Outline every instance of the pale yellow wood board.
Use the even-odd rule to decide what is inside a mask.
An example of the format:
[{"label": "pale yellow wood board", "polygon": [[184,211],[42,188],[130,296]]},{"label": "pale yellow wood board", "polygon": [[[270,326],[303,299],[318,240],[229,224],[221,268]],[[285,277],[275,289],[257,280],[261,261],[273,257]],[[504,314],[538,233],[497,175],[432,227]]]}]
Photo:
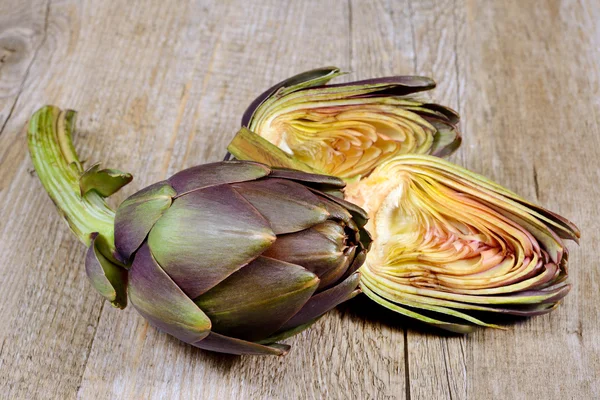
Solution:
[{"label": "pale yellow wood board", "polygon": [[[236,398],[476,399],[499,398],[544,399],[588,399],[600,397],[600,299],[598,195],[600,136],[600,5],[593,1],[342,1],[115,1],[39,1],[6,0],[0,3],[0,370],[0,398]],[[116,202],[140,188],[188,166],[220,159],[246,105],[266,87],[291,74],[322,65],[337,65],[354,73],[340,80],[413,73],[434,77],[439,84],[433,98],[458,110],[463,116],[464,145],[452,159],[578,222],[583,234],[581,246],[570,245],[572,292],[558,311],[513,326],[509,331],[480,331],[470,336],[445,336],[423,330],[406,319],[389,322],[367,300],[354,301],[325,317],[311,329],[290,340],[292,351],[284,358],[231,357],[206,353],[180,343],[153,328],[132,310],[119,311],[107,306],[89,287],[83,269],[83,249],[59,218],[32,171],[22,128],[33,111],[47,103],[80,111],[76,146],[84,159],[132,172],[137,179],[117,196]]]}]

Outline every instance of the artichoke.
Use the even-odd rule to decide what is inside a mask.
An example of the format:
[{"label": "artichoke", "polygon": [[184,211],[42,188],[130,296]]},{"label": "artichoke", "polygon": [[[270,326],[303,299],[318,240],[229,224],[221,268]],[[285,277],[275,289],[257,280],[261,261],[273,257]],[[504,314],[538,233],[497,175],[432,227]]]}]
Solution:
[{"label": "artichoke", "polygon": [[139,313],[157,327],[183,341],[203,349],[234,354],[284,354],[290,346],[276,342],[304,329],[329,310],[358,293],[359,268],[365,259],[370,237],[364,229],[366,214],[362,209],[342,199],[340,190],[346,185],[341,179],[291,170],[271,168],[255,162],[236,161],[207,164],[187,169],[131,195],[114,212],[103,200],[131,180],[131,175],[114,170],[100,170],[97,164],[84,172],[71,142],[75,113],[48,106],[38,111],[31,119],[29,131],[29,147],[39,178],[76,235],[89,247],[86,257],[86,271],[93,286],[116,307],[125,308],[127,296]]},{"label": "artichoke", "polygon": [[[433,89],[436,83],[430,78],[418,76],[395,76],[322,86],[330,80],[342,74],[337,67],[326,67],[302,73],[277,84],[262,94],[251,103],[242,118],[242,125],[281,149],[300,163],[307,164],[314,171],[342,178],[347,181],[354,181],[368,174],[379,164],[400,154],[430,154],[442,157],[450,154],[460,146],[461,138],[456,128],[459,118],[458,114],[449,108],[421,99],[415,94]],[[251,149],[231,143],[230,152],[238,159],[252,158]]]},{"label": "artichoke", "polygon": [[576,226],[564,218],[532,203],[486,178],[439,158],[421,155],[403,155],[381,164],[369,177],[347,187],[345,191],[346,198],[365,208],[370,219],[366,226],[373,236],[373,246],[361,271],[360,287],[365,294],[377,303],[402,314],[441,328],[457,332],[470,332],[474,326],[499,327],[480,319],[491,314],[530,316],[551,312],[569,291],[570,285],[566,283],[568,254],[563,239],[579,240],[580,232]]}]

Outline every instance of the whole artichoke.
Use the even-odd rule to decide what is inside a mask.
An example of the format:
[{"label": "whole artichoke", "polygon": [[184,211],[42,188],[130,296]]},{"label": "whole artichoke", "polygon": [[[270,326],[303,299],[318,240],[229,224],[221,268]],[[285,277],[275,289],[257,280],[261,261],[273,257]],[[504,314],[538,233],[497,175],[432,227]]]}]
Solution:
[{"label": "whole artichoke", "polygon": [[74,112],[61,112],[57,107],[44,107],[32,117],[29,133],[30,151],[41,181],[72,229],[89,247],[86,259],[86,271],[94,287],[114,305],[125,308],[127,295],[136,309],[155,326],[181,340],[203,349],[236,354],[284,354],[290,346],[275,343],[306,328],[327,311],[358,293],[358,269],[364,261],[371,238],[364,229],[366,214],[362,209],[342,199],[340,190],[346,184],[337,178],[284,169],[275,169],[253,162],[236,161],[205,164],[182,171],[163,181],[149,186],[126,199],[118,208],[115,215],[103,199],[131,180],[131,176],[114,170],[99,170],[97,165],[84,172],[72,146],[70,135],[73,129]]}]

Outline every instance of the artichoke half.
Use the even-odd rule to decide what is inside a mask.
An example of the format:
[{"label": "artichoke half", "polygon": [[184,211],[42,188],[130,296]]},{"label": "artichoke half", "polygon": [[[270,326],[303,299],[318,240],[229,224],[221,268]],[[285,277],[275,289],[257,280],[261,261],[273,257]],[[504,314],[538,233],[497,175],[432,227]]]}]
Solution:
[{"label": "artichoke half", "polygon": [[[312,172],[325,171],[348,181],[343,193],[347,200],[364,208],[370,217],[366,227],[373,237],[373,245],[361,270],[360,287],[365,294],[380,305],[440,328],[457,332],[470,332],[477,326],[500,327],[485,320],[492,314],[531,316],[551,312],[568,292],[571,285],[566,284],[568,251],[563,239],[578,240],[580,233],[576,226],[562,217],[527,201],[490,180],[439,158],[449,154],[460,146],[460,136],[455,126],[459,118],[453,111],[443,106],[420,102],[410,97],[415,92],[432,88],[433,81],[420,77],[395,77],[325,86],[321,86],[340,71],[333,68],[323,68],[295,76],[271,88],[253,102],[244,116],[241,129],[227,149],[236,158]],[[397,142],[393,147],[376,145],[390,140]]]},{"label": "artichoke half", "polygon": [[369,177],[345,188],[346,198],[365,208],[370,219],[366,227],[373,235],[373,246],[361,271],[361,290],[378,304],[402,314],[441,328],[457,332],[470,332],[476,326],[499,327],[484,320],[494,314],[532,316],[551,312],[569,291],[570,285],[566,283],[568,254],[563,239],[578,240],[580,234],[576,226],[564,218],[532,203],[487,179],[440,158],[421,155],[403,155],[381,164]]},{"label": "artichoke half", "polygon": [[114,212],[103,199],[131,180],[131,175],[112,170],[100,170],[97,165],[84,172],[71,142],[75,113],[48,106],[38,111],[31,119],[29,131],[30,150],[39,178],[76,235],[89,246],[86,258],[86,271],[94,287],[116,307],[125,308],[128,296],[135,309],[155,326],[183,341],[203,349],[234,354],[284,354],[290,347],[276,342],[304,329],[329,310],[359,293],[357,270],[364,262],[370,238],[364,227],[367,216],[362,209],[342,199],[341,190],[345,185],[341,179],[291,170],[271,168],[255,162],[236,161],[205,164],[182,171],[164,181],[148,186],[126,199]]},{"label": "artichoke half", "polygon": [[[449,155],[458,148],[461,142],[460,134],[456,128],[459,118],[458,114],[450,108],[421,99],[419,93],[433,89],[436,84],[431,78],[417,76],[396,76],[329,85],[324,84],[343,73],[337,67],[326,67],[305,72],[285,80],[270,88],[253,101],[243,116],[242,125],[276,146],[299,162],[310,166],[311,170],[353,181],[369,174],[379,164],[400,154],[430,154],[442,157]],[[229,150],[237,159],[246,159],[252,156],[252,149],[233,143]]]}]

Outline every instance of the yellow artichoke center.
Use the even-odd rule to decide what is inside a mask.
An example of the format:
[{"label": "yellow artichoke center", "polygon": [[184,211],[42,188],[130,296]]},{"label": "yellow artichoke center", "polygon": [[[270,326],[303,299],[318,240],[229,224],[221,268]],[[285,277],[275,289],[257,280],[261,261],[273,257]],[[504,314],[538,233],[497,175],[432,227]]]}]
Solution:
[{"label": "yellow artichoke center", "polygon": [[334,106],[306,109],[280,114],[271,121],[269,129],[261,131],[263,136],[298,159],[324,173],[347,179],[368,175],[376,166],[396,155],[409,153],[420,154],[428,152],[432,145],[436,130],[431,124],[414,112],[396,106],[385,104],[361,104],[355,105]]},{"label": "yellow artichoke center", "polygon": [[367,268],[375,275],[396,285],[421,289],[464,294],[486,294],[512,292],[516,289],[515,285],[543,267],[545,257],[536,239],[522,227],[511,221],[488,205],[467,194],[458,192],[429,175],[400,170],[384,177],[372,176],[358,183],[349,185],[346,193],[347,199],[365,207],[371,218],[366,228],[373,234],[374,245],[366,260]]}]

